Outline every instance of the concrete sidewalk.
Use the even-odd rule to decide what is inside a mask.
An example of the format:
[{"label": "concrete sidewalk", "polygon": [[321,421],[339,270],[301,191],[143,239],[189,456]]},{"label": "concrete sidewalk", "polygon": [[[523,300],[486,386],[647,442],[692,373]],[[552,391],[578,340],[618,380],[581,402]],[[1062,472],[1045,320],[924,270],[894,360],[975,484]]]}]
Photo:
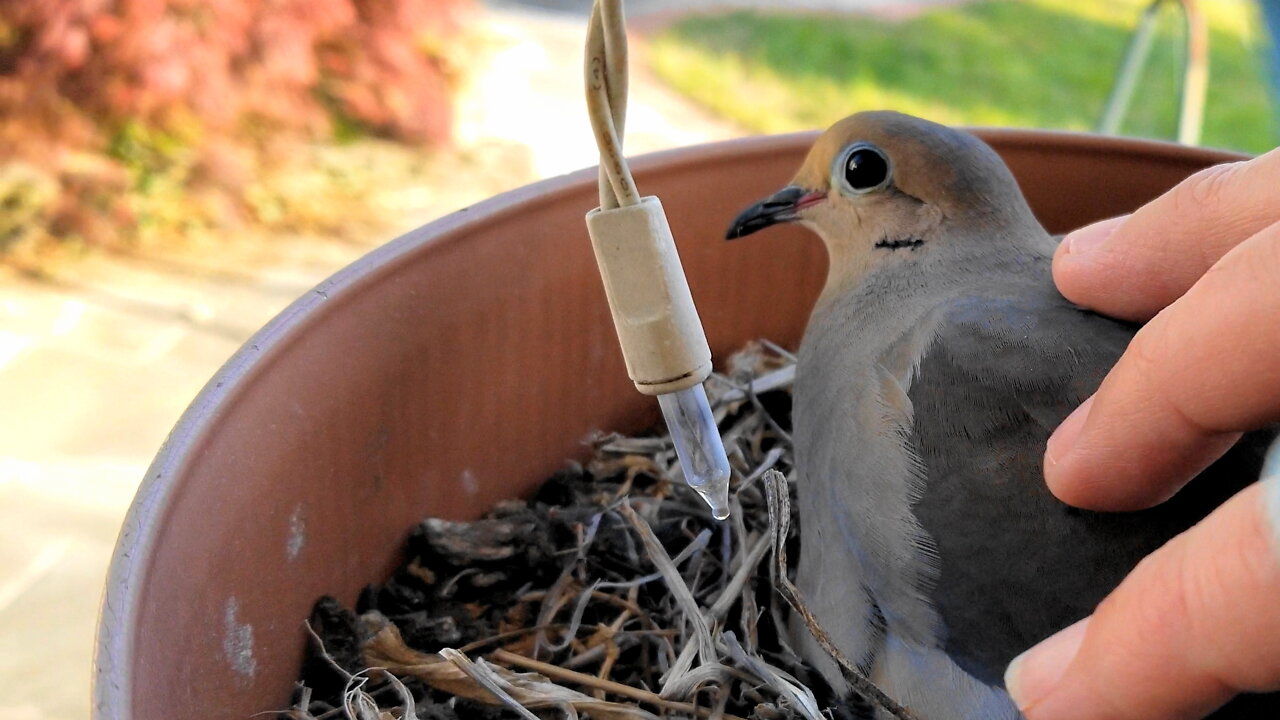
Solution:
[{"label": "concrete sidewalk", "polygon": [[[519,144],[527,154],[535,176],[552,177],[596,164],[597,154],[584,102],[582,58],[587,16],[543,8],[536,4],[558,0],[533,0],[534,4],[495,0],[485,29],[499,45],[484,68],[475,69],[459,101],[457,139],[462,145],[475,146],[491,142]],[[700,109],[658,81],[633,53],[625,143],[629,155],[741,136],[745,131]]]},{"label": "concrete sidewalk", "polygon": [[41,718],[73,720],[87,715],[92,641],[105,571],[123,515],[152,455],[194,394],[243,340],[293,298],[359,253],[357,248],[334,243],[302,242],[250,273],[164,261],[110,256],[92,259],[76,269],[77,279],[42,283],[11,273],[0,273],[0,431],[0,720]]}]

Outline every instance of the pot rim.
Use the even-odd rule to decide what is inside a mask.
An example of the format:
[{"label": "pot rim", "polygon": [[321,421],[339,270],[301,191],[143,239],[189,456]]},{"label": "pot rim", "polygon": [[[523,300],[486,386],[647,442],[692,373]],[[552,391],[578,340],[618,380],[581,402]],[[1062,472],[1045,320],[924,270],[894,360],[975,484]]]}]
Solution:
[{"label": "pot rim", "polygon": [[[222,412],[248,385],[253,376],[268,369],[284,349],[324,316],[330,300],[367,289],[402,260],[426,247],[464,241],[471,226],[504,217],[534,198],[550,199],[582,191],[584,186],[597,184],[597,171],[594,166],[508,191],[420,226],[368,252],[292,302],[243,344],[199,391],[162,444],[144,476],[125,516],[110,563],[97,627],[92,684],[92,716],[96,718],[132,718],[135,674],[131,663],[138,623],[138,600],[149,580],[149,559],[164,532],[178,479],[195,459]],[[991,144],[1006,147],[1039,147],[1181,164],[1198,158],[1204,165],[1224,160],[1224,151],[1162,141],[1053,130],[975,127],[965,128]],[[753,156],[809,146],[818,134],[817,130],[786,134],[755,136],[665,150],[636,157],[631,163],[638,176],[650,171],[670,172],[732,156]],[[1248,156],[1230,153],[1241,160]]]}]

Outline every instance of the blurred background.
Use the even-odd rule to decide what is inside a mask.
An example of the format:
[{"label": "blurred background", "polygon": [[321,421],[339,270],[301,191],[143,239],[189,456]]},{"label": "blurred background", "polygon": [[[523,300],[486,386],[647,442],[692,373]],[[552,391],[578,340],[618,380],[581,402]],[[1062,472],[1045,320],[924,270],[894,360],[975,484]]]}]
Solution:
[{"label": "blurred background", "polygon": [[[581,0],[0,0],[0,720],[83,718],[87,712],[93,632],[103,577],[121,520],[150,459],[199,387],[256,329],[326,276],[401,232],[510,188],[594,164],[594,149],[581,98],[581,47],[590,2]],[[634,153],[753,134],[819,128],[858,109],[893,108],[947,123],[1091,130],[1100,127],[1124,57],[1150,4],[1141,0],[714,0],[626,0],[634,41],[628,151]],[[1198,142],[1256,154],[1276,146],[1280,134],[1275,88],[1280,62],[1268,29],[1280,24],[1280,0],[1162,2],[1135,46],[1151,49],[1106,126],[1122,134],[1171,139],[1178,133],[1180,88],[1189,46],[1183,5],[1194,6],[1207,43],[1189,43],[1210,69]]]}]

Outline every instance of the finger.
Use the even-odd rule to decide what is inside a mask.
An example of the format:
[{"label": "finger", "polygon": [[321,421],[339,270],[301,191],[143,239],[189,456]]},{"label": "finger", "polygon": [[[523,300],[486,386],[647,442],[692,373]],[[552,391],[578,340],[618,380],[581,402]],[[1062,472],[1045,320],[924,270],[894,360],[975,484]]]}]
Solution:
[{"label": "finger", "polygon": [[1029,720],[1168,720],[1200,718],[1240,692],[1262,692],[1280,689],[1280,588],[1280,473],[1239,493],[1197,525],[1145,559],[1099,607],[1091,617],[1030,650],[1011,664],[1005,683]]},{"label": "finger", "polygon": [[1277,189],[1280,185],[1280,148],[1251,160],[1212,167],[1195,174],[1133,214],[1107,220],[1069,234],[1059,246],[1052,266],[1056,284],[1064,296],[1073,302],[1111,316],[1138,321],[1147,320],[1187,291],[1210,266],[1241,242],[1280,218]]},{"label": "finger", "polygon": [[1142,327],[1093,397],[1061,424],[1049,441],[1044,464],[1045,478],[1054,494],[1069,504],[1091,509],[1130,510],[1148,507],[1168,498],[1229,448],[1242,431],[1257,428],[1280,417],[1280,322],[1280,223],[1276,223],[1231,250],[1183,296]]}]

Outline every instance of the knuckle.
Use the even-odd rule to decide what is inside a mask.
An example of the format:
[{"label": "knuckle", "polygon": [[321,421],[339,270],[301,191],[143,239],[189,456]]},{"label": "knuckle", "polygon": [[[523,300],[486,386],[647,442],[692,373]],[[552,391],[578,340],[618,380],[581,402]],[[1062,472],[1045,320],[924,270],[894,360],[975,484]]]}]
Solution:
[{"label": "knuckle", "polygon": [[1131,364],[1131,377],[1141,380],[1158,389],[1164,385],[1162,380],[1169,357],[1169,336],[1166,310],[1162,311],[1136,333],[1131,341],[1126,355],[1130,356]]},{"label": "knuckle", "polygon": [[1117,593],[1113,596],[1117,606],[1112,610],[1129,621],[1133,636],[1151,638],[1155,643],[1146,650],[1159,654],[1186,658],[1184,651],[1192,651],[1195,647],[1184,647],[1184,642],[1193,646],[1202,638],[1200,626],[1206,608],[1212,610],[1213,598],[1221,595],[1212,585],[1212,579],[1196,568],[1188,539],[1185,535],[1176,537],[1159,550],[1140,561],[1122,586],[1126,593]]},{"label": "knuckle", "polygon": [[1185,592],[1181,554],[1175,540],[1139,562],[1117,589],[1105,598],[1095,610],[1094,615],[1101,631],[1106,633],[1108,650],[1105,660],[1106,673],[1119,677],[1126,677],[1131,682],[1148,675],[1154,667],[1172,670],[1171,664],[1181,664],[1187,658],[1186,650],[1197,641],[1189,633],[1194,611],[1194,593]]},{"label": "knuckle", "polygon": [[1269,295],[1275,296],[1275,289],[1280,280],[1280,233],[1269,233],[1264,237],[1258,237],[1256,242],[1249,243],[1247,248],[1250,252],[1240,254],[1251,256],[1237,261],[1243,264],[1241,283],[1237,291],[1257,290],[1260,300]]},{"label": "knuckle", "polygon": [[1267,689],[1276,686],[1278,673],[1273,665],[1259,662],[1259,654],[1246,650],[1243,638],[1231,629],[1240,621],[1231,616],[1243,595],[1275,588],[1277,571],[1273,552],[1257,553],[1257,547],[1269,547],[1269,540],[1252,536],[1256,528],[1234,526],[1214,528],[1212,535],[1195,528],[1178,536],[1143,561],[1133,570],[1140,591],[1131,598],[1128,617],[1133,618],[1138,636],[1160,637],[1161,653],[1178,663],[1192,677],[1233,694],[1238,691]]},{"label": "knuckle", "polygon": [[1180,633],[1185,632],[1196,616],[1194,609],[1200,605],[1201,589],[1189,569],[1188,554],[1184,537],[1174,539],[1155,555],[1149,556],[1140,562],[1134,572],[1146,578],[1149,584],[1151,601],[1143,605],[1145,612],[1139,617],[1150,627],[1168,630],[1178,628]]},{"label": "knuckle", "polygon": [[1259,232],[1252,238],[1226,254],[1210,266],[1206,272],[1202,283],[1212,292],[1228,295],[1240,293],[1254,293],[1259,300],[1265,301],[1272,298],[1280,298],[1276,288],[1280,288],[1280,222],[1276,222]]},{"label": "knuckle", "polygon": [[1204,639],[1212,635],[1212,628],[1205,626],[1205,622],[1228,606],[1223,601],[1229,599],[1228,576],[1221,570],[1222,565],[1211,562],[1200,562],[1205,558],[1190,551],[1191,538],[1183,535],[1179,540],[1179,550],[1173,590],[1177,595],[1176,604],[1183,616],[1190,637]]},{"label": "knuckle", "polygon": [[1166,418],[1194,436],[1204,438],[1220,435],[1233,430],[1205,412],[1206,406],[1196,400],[1195,393],[1202,388],[1202,384],[1188,383],[1185,373],[1189,339],[1185,328],[1178,328],[1167,308],[1159,313],[1136,333],[1125,355],[1129,364],[1127,376],[1131,382],[1140,383],[1148,403],[1143,406],[1148,411],[1158,411]]},{"label": "knuckle", "polygon": [[1221,203],[1223,199],[1230,191],[1236,179],[1246,166],[1246,161],[1238,161],[1209,167],[1197,172],[1175,187],[1173,194],[1175,209],[1179,211],[1192,211]]},{"label": "knuckle", "polygon": [[1247,161],[1247,164],[1256,169],[1263,177],[1263,181],[1271,185],[1280,180],[1280,146]]},{"label": "knuckle", "polygon": [[1205,562],[1205,556],[1190,551],[1191,539],[1185,535],[1176,539],[1183,547],[1171,591],[1176,594],[1171,601],[1178,609],[1185,646],[1178,649],[1189,665],[1205,680],[1232,694],[1241,690],[1240,676],[1230,652],[1223,653],[1214,641],[1221,636],[1221,616],[1225,609],[1231,607],[1231,595],[1233,591],[1231,572],[1223,569],[1224,564],[1216,562]]},{"label": "knuckle", "polygon": [[[1222,560],[1214,565],[1218,567],[1220,594],[1218,612],[1230,604],[1230,592],[1238,598],[1242,596],[1273,597],[1280,582],[1280,558],[1277,553],[1272,526],[1264,513],[1260,512],[1234,526],[1235,530]],[[1273,633],[1250,633],[1258,642],[1253,652],[1217,649],[1212,654],[1214,666],[1223,680],[1238,690],[1260,691],[1280,686],[1280,668],[1273,662],[1258,662],[1264,657],[1275,657],[1280,644],[1275,641]],[[1255,622],[1265,622],[1261,617],[1250,618]],[[1236,643],[1224,643],[1224,647],[1235,647]]]},{"label": "knuckle", "polygon": [[1259,233],[1254,243],[1250,243],[1250,247],[1257,248],[1258,261],[1250,264],[1255,272],[1255,278],[1260,282],[1259,287],[1274,289],[1280,281],[1280,221],[1277,221]]}]

